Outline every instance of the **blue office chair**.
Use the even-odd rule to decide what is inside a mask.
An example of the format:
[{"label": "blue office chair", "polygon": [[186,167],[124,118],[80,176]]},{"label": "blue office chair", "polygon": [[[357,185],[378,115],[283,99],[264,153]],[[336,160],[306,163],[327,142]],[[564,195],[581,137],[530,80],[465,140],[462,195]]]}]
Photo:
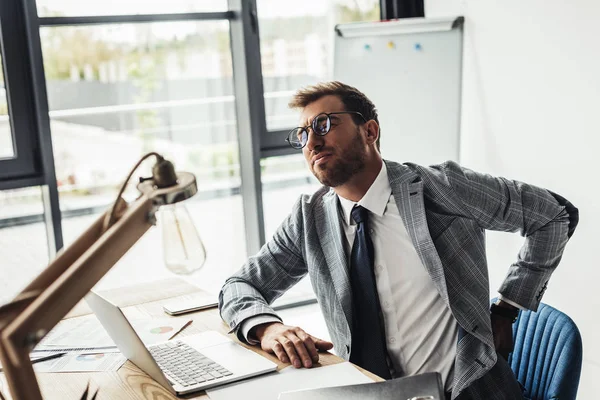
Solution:
[{"label": "blue office chair", "polygon": [[579,383],[582,363],[582,339],[577,327],[570,317],[555,308],[542,303],[539,307],[537,312],[521,311],[518,318],[513,327],[514,350],[509,356],[508,362],[518,380],[525,389],[524,395],[528,398],[534,400],[548,400],[552,399],[569,400],[575,400]]}]

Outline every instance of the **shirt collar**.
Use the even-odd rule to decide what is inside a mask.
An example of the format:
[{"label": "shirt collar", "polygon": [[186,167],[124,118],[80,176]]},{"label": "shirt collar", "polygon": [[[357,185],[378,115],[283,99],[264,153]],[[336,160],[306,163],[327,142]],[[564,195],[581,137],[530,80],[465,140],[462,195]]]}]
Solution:
[{"label": "shirt collar", "polygon": [[344,221],[350,226],[353,222],[351,216],[351,212],[354,206],[357,204],[367,209],[374,214],[379,216],[383,216],[390,196],[392,192],[388,177],[386,165],[382,161],[382,167],[378,175],[370,187],[361,200],[357,203],[342,197],[338,195],[342,209]]}]

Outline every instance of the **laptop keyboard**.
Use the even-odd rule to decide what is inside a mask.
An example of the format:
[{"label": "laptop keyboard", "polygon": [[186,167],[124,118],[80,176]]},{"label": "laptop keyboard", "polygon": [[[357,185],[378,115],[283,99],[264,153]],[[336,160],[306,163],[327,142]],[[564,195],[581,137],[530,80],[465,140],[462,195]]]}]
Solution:
[{"label": "laptop keyboard", "polygon": [[175,341],[149,347],[148,349],[164,373],[172,380],[184,387],[195,385],[210,381],[221,379],[225,377],[233,374],[225,368],[186,344],[178,341]]}]

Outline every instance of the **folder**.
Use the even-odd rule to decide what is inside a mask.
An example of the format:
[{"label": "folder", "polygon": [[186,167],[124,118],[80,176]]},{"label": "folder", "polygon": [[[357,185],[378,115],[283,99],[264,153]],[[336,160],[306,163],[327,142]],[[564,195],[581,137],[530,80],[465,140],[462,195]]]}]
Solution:
[{"label": "folder", "polygon": [[379,382],[363,384],[286,392],[281,393],[278,400],[368,400],[372,399],[383,400],[445,400],[445,396],[442,383],[441,376],[438,372],[433,372]]}]

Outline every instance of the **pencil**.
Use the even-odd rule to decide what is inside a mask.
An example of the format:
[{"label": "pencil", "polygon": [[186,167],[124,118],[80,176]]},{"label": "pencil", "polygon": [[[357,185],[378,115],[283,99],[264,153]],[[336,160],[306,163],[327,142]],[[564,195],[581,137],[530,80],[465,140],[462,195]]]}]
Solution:
[{"label": "pencil", "polygon": [[[61,353],[57,353],[49,355],[42,356],[38,358],[31,360],[31,364],[35,364],[35,363],[52,359],[57,358],[62,356],[67,353],[65,352],[59,352]],[[0,372],[4,371],[3,370],[2,366],[0,364]]]},{"label": "pencil", "polygon": [[31,361],[32,364],[56,358],[63,356],[67,352],[60,352],[62,353],[57,353],[49,355],[42,356],[34,359],[32,360]]}]

